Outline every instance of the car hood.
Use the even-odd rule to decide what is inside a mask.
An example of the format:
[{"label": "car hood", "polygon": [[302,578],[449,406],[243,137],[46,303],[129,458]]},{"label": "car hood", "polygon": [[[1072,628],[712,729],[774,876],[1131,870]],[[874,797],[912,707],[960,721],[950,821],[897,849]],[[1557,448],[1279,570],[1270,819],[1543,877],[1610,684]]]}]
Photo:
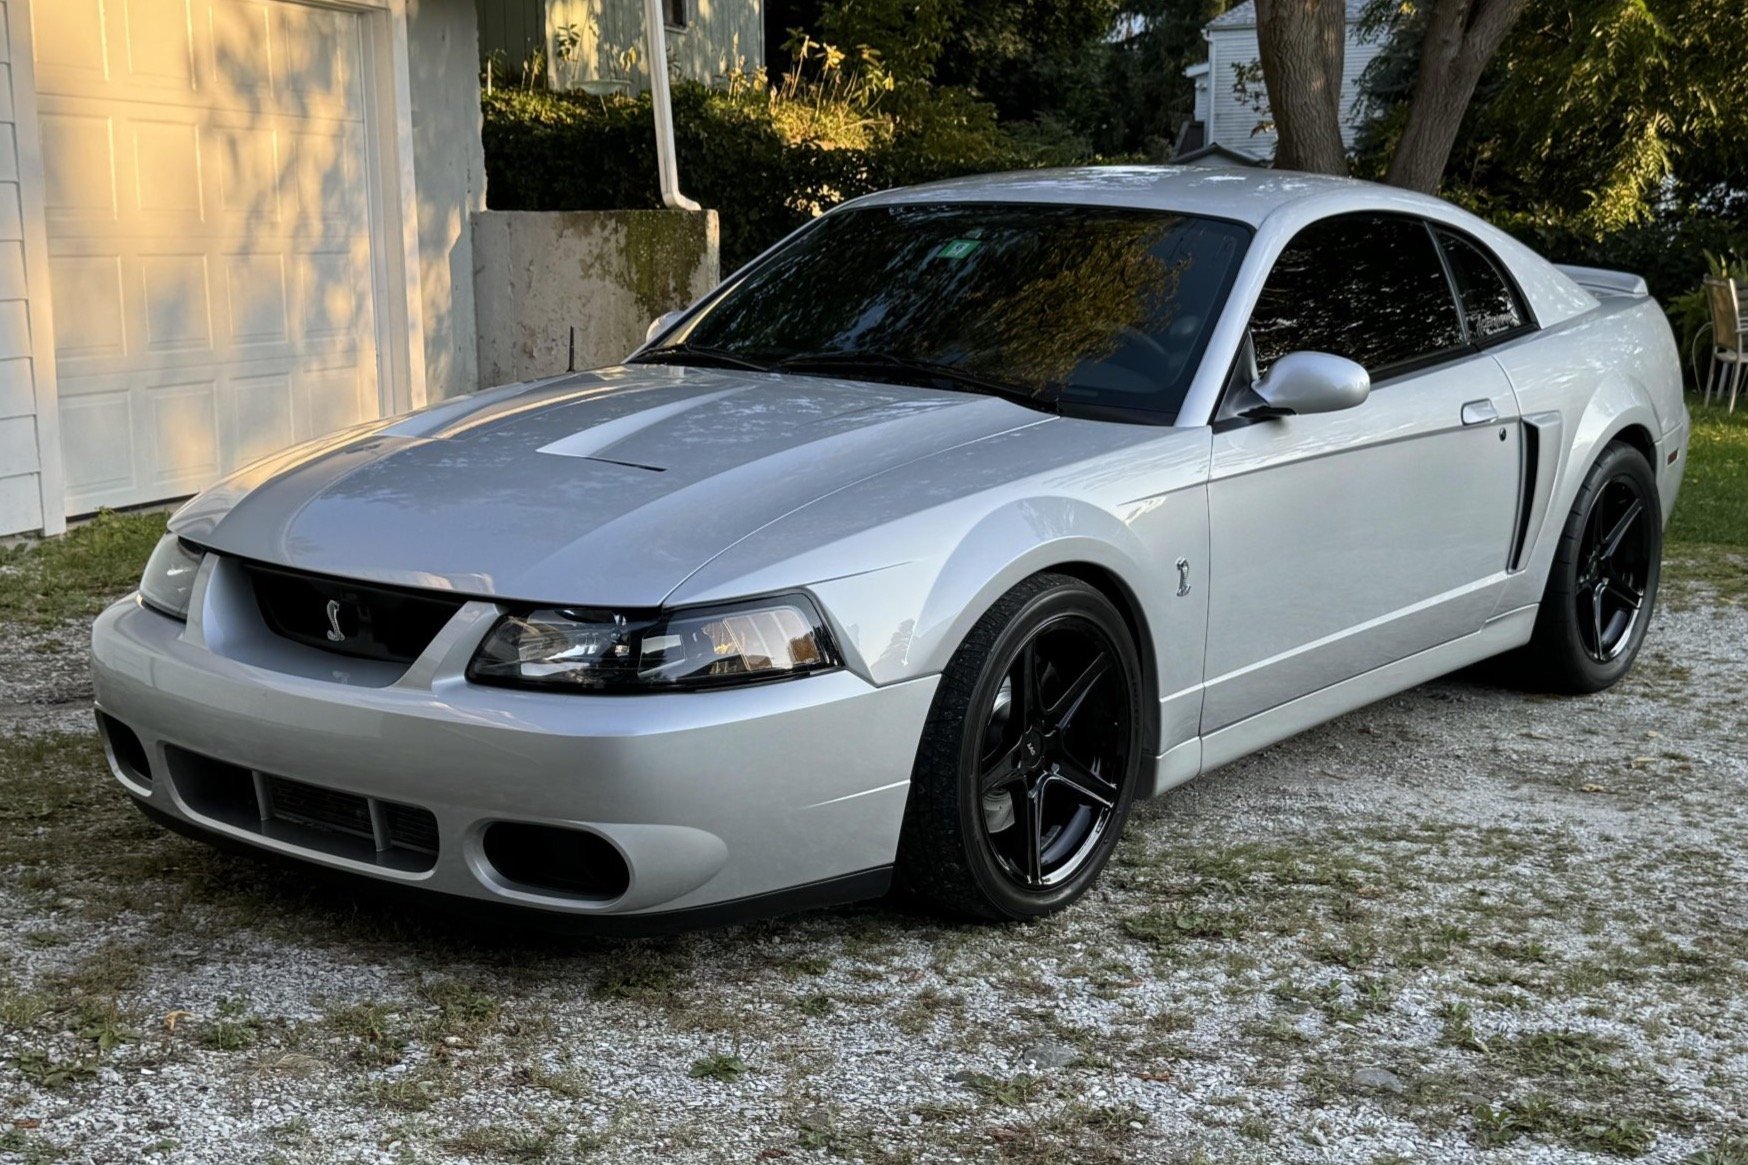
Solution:
[{"label": "car hood", "polygon": [[218,551],[304,570],[363,580],[531,602],[656,606],[697,569],[754,531],[830,493],[919,459],[1052,418],[1001,399],[905,386],[668,366],[636,366],[494,390],[323,439],[247,468],[192,500],[171,522],[172,530]]}]

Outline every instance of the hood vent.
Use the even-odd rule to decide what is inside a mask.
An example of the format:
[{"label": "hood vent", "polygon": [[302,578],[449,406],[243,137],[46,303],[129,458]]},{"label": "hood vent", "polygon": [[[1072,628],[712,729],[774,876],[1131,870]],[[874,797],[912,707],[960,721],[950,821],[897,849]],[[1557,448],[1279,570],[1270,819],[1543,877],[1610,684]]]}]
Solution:
[{"label": "hood vent", "polygon": [[666,472],[666,467],[650,465],[598,456],[590,456],[582,459],[605,464],[657,473]]}]

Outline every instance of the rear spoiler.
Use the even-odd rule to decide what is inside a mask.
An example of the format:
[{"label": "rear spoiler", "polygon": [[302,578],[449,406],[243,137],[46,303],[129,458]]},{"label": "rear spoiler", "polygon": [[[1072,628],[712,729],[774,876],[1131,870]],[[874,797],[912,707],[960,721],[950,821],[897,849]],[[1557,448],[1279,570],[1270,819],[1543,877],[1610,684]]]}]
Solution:
[{"label": "rear spoiler", "polygon": [[1650,294],[1644,277],[1625,272],[1575,265],[1555,264],[1556,269],[1586,290],[1597,295],[1607,297],[1622,296],[1642,298]]}]

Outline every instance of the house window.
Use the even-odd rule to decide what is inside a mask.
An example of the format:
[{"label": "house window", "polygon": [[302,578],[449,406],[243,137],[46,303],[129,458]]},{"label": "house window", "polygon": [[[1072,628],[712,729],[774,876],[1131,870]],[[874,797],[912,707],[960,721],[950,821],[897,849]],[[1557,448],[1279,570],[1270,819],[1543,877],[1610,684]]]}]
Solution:
[{"label": "house window", "polygon": [[683,29],[688,27],[689,21],[688,6],[689,0],[663,0],[664,17],[665,25],[671,29]]}]

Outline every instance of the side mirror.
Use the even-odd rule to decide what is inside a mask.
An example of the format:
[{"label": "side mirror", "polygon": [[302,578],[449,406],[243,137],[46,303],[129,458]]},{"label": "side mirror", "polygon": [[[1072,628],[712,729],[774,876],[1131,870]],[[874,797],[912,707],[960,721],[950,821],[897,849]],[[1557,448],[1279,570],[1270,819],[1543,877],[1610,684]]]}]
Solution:
[{"label": "side mirror", "polygon": [[1356,362],[1330,353],[1307,351],[1297,351],[1279,357],[1253,391],[1263,401],[1263,407],[1250,411],[1249,415],[1276,416],[1322,413],[1344,410],[1361,404],[1368,398],[1370,387],[1369,373]]},{"label": "side mirror", "polygon": [[645,343],[649,343],[680,318],[683,313],[683,308],[662,314],[651,322],[646,331]]}]

